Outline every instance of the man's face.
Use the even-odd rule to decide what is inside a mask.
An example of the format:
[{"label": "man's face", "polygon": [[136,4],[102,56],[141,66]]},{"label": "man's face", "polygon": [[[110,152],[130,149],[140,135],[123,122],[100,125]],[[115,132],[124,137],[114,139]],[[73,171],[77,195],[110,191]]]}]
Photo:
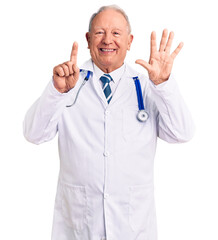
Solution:
[{"label": "man's face", "polygon": [[123,15],[117,11],[111,9],[107,9],[97,15],[94,19],[92,23],[91,31],[85,35],[88,42],[88,46],[93,62],[102,70],[109,73],[122,66],[127,52],[130,48],[133,38],[132,34],[129,34],[129,30],[127,22]]}]

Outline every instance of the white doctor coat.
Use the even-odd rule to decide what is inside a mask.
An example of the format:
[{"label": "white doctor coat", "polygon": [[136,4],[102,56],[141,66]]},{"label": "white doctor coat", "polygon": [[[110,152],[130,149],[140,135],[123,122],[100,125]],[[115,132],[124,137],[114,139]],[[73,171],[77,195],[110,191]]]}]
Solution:
[{"label": "white doctor coat", "polygon": [[[24,134],[27,140],[36,144],[51,140],[58,131],[59,139],[60,171],[55,204],[52,236],[52,240],[157,240],[153,182],[153,166],[156,147],[157,137],[172,143],[189,141],[193,134],[193,123],[189,112],[179,92],[176,82],[172,77],[166,82],[156,86],[148,79],[126,65],[124,73],[109,105],[107,103],[98,79],[93,75],[81,90],[75,105],[69,108],[65,107],[73,102],[79,87],[85,77],[85,73],[81,73],[76,87],[63,95],[54,88],[52,80],[48,85],[41,97],[37,100],[27,113],[24,122]],[[136,117],[138,110],[137,97],[133,78],[138,75],[141,83],[145,108],[149,114],[149,119],[145,122],[139,122]],[[80,68],[93,71],[93,65],[91,59]]]}]

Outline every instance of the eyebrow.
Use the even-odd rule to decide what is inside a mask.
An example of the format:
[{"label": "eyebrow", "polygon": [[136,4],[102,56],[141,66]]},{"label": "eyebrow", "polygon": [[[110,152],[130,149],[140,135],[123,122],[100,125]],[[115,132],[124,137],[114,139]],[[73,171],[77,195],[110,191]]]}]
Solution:
[{"label": "eyebrow", "polygon": [[[99,27],[101,26],[97,27],[94,27],[94,30],[103,29],[104,31],[104,27]],[[122,29],[115,27],[111,29],[113,30],[124,31]]]}]

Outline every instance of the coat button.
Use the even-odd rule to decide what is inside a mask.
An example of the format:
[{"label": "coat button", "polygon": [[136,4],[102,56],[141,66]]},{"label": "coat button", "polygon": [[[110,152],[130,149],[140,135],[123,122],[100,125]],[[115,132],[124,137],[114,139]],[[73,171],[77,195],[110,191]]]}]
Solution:
[{"label": "coat button", "polygon": [[106,199],[110,196],[109,195],[108,193],[104,193],[104,199]]},{"label": "coat button", "polygon": [[110,113],[109,109],[108,111],[107,109],[105,112],[105,115],[109,115]]},{"label": "coat button", "polygon": [[104,156],[107,157],[109,156],[109,152],[107,150],[105,153],[104,151]]}]

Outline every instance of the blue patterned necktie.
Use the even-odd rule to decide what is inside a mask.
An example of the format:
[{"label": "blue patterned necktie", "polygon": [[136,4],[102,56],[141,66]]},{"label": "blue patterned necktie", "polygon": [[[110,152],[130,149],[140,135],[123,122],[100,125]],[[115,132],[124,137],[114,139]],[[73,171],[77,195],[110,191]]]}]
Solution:
[{"label": "blue patterned necktie", "polygon": [[103,89],[107,102],[109,103],[112,98],[112,94],[111,89],[109,83],[112,79],[113,80],[111,76],[108,74],[103,74],[105,75],[101,76],[100,80],[102,81],[103,85]]}]

